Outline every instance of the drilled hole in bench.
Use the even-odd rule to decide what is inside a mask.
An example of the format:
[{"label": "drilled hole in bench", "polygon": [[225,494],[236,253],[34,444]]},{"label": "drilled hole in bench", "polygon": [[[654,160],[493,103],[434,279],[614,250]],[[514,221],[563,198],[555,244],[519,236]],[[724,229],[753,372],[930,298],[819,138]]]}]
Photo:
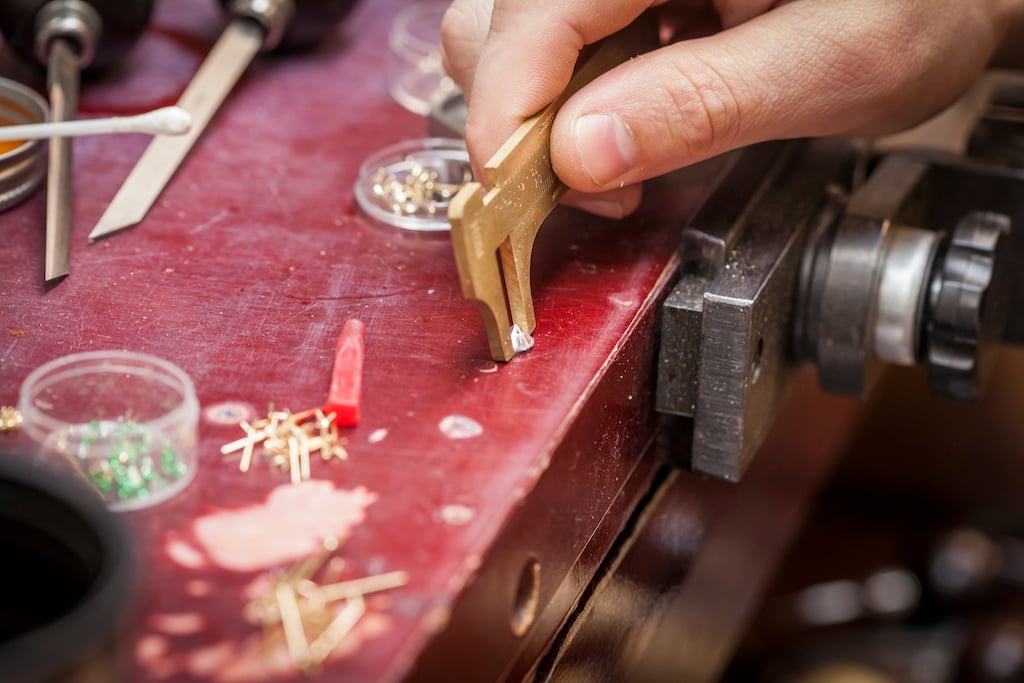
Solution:
[{"label": "drilled hole in bench", "polygon": [[535,620],[539,602],[540,580],[540,562],[534,558],[530,558],[525,565],[520,575],[517,587],[510,626],[515,635],[522,636],[528,630]]}]

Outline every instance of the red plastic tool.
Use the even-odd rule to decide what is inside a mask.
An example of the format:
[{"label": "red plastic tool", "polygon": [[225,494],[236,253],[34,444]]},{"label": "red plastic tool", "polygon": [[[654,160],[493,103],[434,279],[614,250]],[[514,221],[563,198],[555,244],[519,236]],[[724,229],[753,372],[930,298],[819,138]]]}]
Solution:
[{"label": "red plastic tool", "polygon": [[364,354],[363,332],[365,327],[360,320],[351,319],[346,322],[338,339],[328,398],[323,408],[324,414],[335,413],[337,425],[347,427],[358,424]]}]

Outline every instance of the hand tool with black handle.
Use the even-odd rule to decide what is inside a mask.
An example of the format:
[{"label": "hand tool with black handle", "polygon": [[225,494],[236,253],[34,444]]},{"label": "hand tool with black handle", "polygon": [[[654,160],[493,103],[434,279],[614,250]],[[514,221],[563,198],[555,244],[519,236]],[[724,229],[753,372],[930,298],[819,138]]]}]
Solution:
[{"label": "hand tool with black handle", "polygon": [[[74,119],[77,113],[81,70],[100,70],[113,64],[127,52],[141,35],[148,23],[152,12],[153,0],[3,0],[0,4],[0,31],[9,45],[25,58],[37,60],[47,66],[51,121],[68,121]],[[51,138],[49,149],[46,232],[45,279],[49,281],[68,275],[70,264],[71,176],[71,140],[67,138]]]}]

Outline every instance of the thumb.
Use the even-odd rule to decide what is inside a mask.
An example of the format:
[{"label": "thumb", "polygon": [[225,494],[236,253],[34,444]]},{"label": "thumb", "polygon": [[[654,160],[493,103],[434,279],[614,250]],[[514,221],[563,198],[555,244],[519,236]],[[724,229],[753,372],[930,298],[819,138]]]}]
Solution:
[{"label": "thumb", "polygon": [[[563,105],[552,130],[552,159],[558,176],[576,191],[591,192],[632,184],[732,149],[770,139],[839,134],[880,134],[912,125],[949,103],[972,83],[991,56],[997,41],[993,18],[975,4],[953,0],[886,0],[796,0],[713,36],[672,44],[622,65],[586,86]],[[957,60],[949,59],[950,45],[957,45]]]}]

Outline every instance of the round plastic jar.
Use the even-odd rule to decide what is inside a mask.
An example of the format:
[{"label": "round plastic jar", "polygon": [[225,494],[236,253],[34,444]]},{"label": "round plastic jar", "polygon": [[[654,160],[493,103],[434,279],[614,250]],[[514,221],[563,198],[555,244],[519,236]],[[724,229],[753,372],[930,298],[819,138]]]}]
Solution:
[{"label": "round plastic jar", "polygon": [[466,146],[462,140],[443,138],[424,138],[403,141],[387,147],[370,156],[361,165],[355,188],[355,197],[360,208],[373,219],[386,225],[416,232],[446,232],[451,229],[447,214],[449,202],[463,185],[472,179],[472,171]]},{"label": "round plastic jar", "polygon": [[64,356],[35,369],[22,384],[18,407],[23,417],[23,429],[39,446],[40,454],[46,462],[66,466],[93,486],[112,510],[134,510],[158,504],[181,492],[194,478],[197,466],[196,450],[199,407],[192,381],[179,367],[157,357],[124,351],[97,351]]}]

